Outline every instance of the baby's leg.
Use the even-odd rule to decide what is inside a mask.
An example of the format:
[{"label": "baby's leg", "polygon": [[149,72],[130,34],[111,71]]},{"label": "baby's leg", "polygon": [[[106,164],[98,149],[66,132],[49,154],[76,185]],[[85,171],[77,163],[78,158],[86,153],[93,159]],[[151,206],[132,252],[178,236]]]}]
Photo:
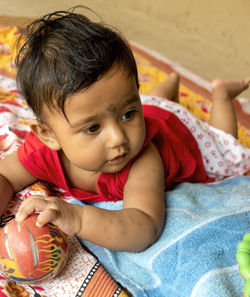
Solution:
[{"label": "baby's leg", "polygon": [[210,125],[220,129],[226,132],[232,134],[237,139],[237,120],[235,111],[232,103],[232,99],[236,97],[242,92],[248,88],[250,82],[250,78],[249,78],[245,80],[233,80],[217,79],[213,80],[211,84],[212,90],[212,105],[211,114],[209,122]]},{"label": "baby's leg", "polygon": [[168,75],[167,79],[158,85],[153,88],[149,93],[149,95],[154,96],[158,96],[172,101],[179,102],[179,83],[180,79],[178,74],[173,72],[172,73]]}]

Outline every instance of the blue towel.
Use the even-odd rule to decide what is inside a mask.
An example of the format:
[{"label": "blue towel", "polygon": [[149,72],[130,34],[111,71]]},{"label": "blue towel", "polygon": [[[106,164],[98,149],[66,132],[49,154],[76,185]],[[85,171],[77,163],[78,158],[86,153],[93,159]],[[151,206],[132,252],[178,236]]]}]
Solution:
[{"label": "blue towel", "polygon": [[[244,281],[240,275],[236,259],[237,244],[250,229],[250,177],[243,176],[230,179],[218,183],[204,184],[192,184],[186,183],[180,184],[170,192],[166,192],[166,221],[164,230],[159,240],[146,250],[140,253],[116,252],[103,248],[82,240],[80,241],[92,251],[115,280],[125,287],[136,297],[190,297],[242,297]],[[118,209],[122,208],[122,202],[102,202],[93,205],[107,209]],[[80,201],[71,201],[76,204]]]}]

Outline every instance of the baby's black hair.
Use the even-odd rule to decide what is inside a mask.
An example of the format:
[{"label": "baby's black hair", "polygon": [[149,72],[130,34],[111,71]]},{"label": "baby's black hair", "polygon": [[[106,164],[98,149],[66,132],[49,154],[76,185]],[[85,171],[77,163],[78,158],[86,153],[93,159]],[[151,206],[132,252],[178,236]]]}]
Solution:
[{"label": "baby's black hair", "polygon": [[17,83],[19,90],[38,119],[42,119],[43,115],[43,108],[44,104],[49,108],[53,108],[61,112],[66,116],[64,110],[65,100],[72,95],[84,90],[103,77],[113,67],[122,68],[130,76],[134,76],[136,80],[137,86],[139,86],[137,68],[131,49],[128,43],[118,31],[100,22],[94,22],[82,14],[75,13],[74,9],[67,11],[58,11],[44,16],[43,18],[36,20],[30,24],[20,37],[19,44],[24,40],[24,44],[20,48],[16,57],[17,73]]}]

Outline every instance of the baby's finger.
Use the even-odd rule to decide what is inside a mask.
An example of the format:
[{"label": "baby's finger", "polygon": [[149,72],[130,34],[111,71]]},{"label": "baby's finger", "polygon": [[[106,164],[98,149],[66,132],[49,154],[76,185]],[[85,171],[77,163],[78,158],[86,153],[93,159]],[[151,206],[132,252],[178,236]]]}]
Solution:
[{"label": "baby's finger", "polygon": [[60,216],[60,211],[54,208],[50,208],[50,207],[44,211],[40,213],[37,219],[36,225],[39,227],[41,227],[50,222],[54,223]]},{"label": "baby's finger", "polygon": [[28,198],[20,205],[20,206],[17,213],[16,214],[16,221],[20,222],[22,221],[30,215],[35,212],[41,212],[46,209],[48,203],[44,197],[40,196],[32,196]]}]

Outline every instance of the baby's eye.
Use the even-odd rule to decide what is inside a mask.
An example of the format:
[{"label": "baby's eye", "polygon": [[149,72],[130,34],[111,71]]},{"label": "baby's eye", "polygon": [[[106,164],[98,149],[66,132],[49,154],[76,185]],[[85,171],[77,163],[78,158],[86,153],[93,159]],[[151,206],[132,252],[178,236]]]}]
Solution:
[{"label": "baby's eye", "polygon": [[122,116],[122,118],[120,119],[124,120],[128,120],[133,118],[136,112],[136,110],[131,110],[127,112]]},{"label": "baby's eye", "polygon": [[97,125],[93,125],[83,130],[83,132],[87,134],[91,134],[97,132],[99,130],[100,126],[101,125],[95,124]]}]

